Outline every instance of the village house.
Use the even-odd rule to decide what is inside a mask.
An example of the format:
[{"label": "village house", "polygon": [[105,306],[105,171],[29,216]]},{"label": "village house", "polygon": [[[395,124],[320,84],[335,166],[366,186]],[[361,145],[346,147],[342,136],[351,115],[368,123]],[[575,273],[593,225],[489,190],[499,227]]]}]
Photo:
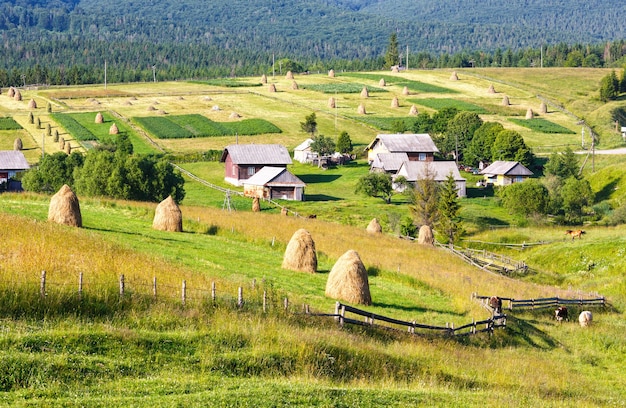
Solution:
[{"label": "village house", "polygon": [[242,181],[244,189],[244,195],[250,197],[255,197],[263,199],[279,199],[300,201],[304,201],[304,189],[307,185],[283,167],[277,167],[265,166],[251,177]]},{"label": "village house", "polygon": [[10,150],[8,151],[0,151],[0,190],[21,190],[21,182],[13,180],[31,167],[26,160],[22,152],[18,150]]},{"label": "village house", "polygon": [[371,165],[376,159],[376,156],[380,153],[406,153],[409,161],[434,161],[434,153],[440,152],[428,134],[379,134],[366,148],[368,155],[368,161]]},{"label": "village house", "polygon": [[370,171],[377,172],[382,172],[391,174],[395,175],[401,166],[405,161],[409,161],[408,155],[403,152],[401,153],[379,153],[375,156],[374,160],[371,164]]},{"label": "village house", "polygon": [[284,146],[277,144],[254,144],[242,145],[237,144],[226,146],[219,161],[225,163],[225,181],[236,186],[242,186],[243,182],[253,176],[265,166],[279,167],[286,168],[292,161],[288,151]]},{"label": "village house", "polygon": [[523,181],[532,176],[533,172],[517,161],[495,161],[480,172],[484,175],[485,183],[495,185],[504,186]]},{"label": "village house", "polygon": [[318,158],[318,152],[313,152],[310,145],[314,142],[313,139],[308,138],[298,146],[294,148],[294,154],[293,159],[301,163],[313,163],[314,160]]},{"label": "village house", "polygon": [[398,191],[403,191],[405,187],[395,182],[399,177],[403,177],[409,183],[413,185],[419,180],[429,176],[436,182],[443,183],[451,173],[454,178],[458,197],[466,197],[466,180],[460,174],[455,161],[435,161],[431,162],[421,161],[405,161],[401,166],[394,178],[394,188]]}]

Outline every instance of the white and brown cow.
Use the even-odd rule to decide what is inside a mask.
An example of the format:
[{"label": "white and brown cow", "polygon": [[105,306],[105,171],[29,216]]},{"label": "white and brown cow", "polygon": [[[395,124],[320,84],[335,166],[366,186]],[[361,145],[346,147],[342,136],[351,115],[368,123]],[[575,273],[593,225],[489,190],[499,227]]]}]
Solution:
[{"label": "white and brown cow", "polygon": [[559,306],[555,311],[555,317],[556,321],[560,322],[564,320],[567,321],[569,320],[567,307],[563,306]]},{"label": "white and brown cow", "polygon": [[496,314],[502,314],[502,300],[498,297],[496,296],[492,296],[489,300],[489,306],[493,309],[493,313]]}]

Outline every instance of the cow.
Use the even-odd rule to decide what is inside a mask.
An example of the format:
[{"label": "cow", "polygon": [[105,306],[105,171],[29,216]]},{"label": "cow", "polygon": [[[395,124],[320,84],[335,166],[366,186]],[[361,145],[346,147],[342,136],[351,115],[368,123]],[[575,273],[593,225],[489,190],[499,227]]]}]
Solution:
[{"label": "cow", "polygon": [[494,314],[502,314],[502,301],[499,297],[495,296],[492,296],[489,300],[489,305],[493,310]]},{"label": "cow", "polygon": [[559,306],[555,311],[555,318],[557,322],[560,322],[564,320],[567,321],[569,320],[567,307],[563,306]]},{"label": "cow", "polygon": [[590,311],[582,311],[579,316],[579,322],[581,327],[586,327],[590,325],[593,319],[592,314]]}]

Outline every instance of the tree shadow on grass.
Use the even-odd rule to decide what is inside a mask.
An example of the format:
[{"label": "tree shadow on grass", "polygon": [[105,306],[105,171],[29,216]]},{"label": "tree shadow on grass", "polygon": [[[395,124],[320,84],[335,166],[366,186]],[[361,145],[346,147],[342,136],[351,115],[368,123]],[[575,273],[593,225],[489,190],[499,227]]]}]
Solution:
[{"label": "tree shadow on grass", "polygon": [[342,199],[338,197],[330,196],[323,194],[306,194],[305,197],[305,201],[338,201],[342,200]]},{"label": "tree shadow on grass", "polygon": [[326,183],[334,181],[340,178],[342,175],[324,174],[306,174],[297,176],[305,183],[308,184],[322,183]]},{"label": "tree shadow on grass", "polygon": [[597,202],[599,202],[610,199],[611,194],[615,191],[616,186],[618,185],[621,180],[621,176],[605,185],[601,190],[596,193],[595,200]]}]

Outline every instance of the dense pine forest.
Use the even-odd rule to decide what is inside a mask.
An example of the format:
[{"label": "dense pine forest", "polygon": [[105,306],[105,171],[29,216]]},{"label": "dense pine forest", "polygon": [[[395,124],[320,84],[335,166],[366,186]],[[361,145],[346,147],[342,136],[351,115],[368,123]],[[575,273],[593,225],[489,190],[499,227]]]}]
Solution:
[{"label": "dense pine forest", "polygon": [[79,84],[103,82],[105,60],[110,83],[153,80],[153,66],[160,80],[169,80],[254,75],[272,71],[272,60],[297,71],[380,69],[385,65],[383,56],[392,33],[397,36],[400,53],[398,63],[414,68],[468,67],[503,66],[507,67],[556,66],[622,67],[626,52],[625,29],[620,23],[626,16],[626,5],[600,0],[581,2],[533,0],[518,0],[504,3],[493,0],[414,1],[400,0],[354,0],[270,1],[252,0],[167,2],[163,0],[112,1],[78,0],[14,0],[0,2],[0,32],[2,36],[3,57],[0,62],[0,86],[35,84]]}]

